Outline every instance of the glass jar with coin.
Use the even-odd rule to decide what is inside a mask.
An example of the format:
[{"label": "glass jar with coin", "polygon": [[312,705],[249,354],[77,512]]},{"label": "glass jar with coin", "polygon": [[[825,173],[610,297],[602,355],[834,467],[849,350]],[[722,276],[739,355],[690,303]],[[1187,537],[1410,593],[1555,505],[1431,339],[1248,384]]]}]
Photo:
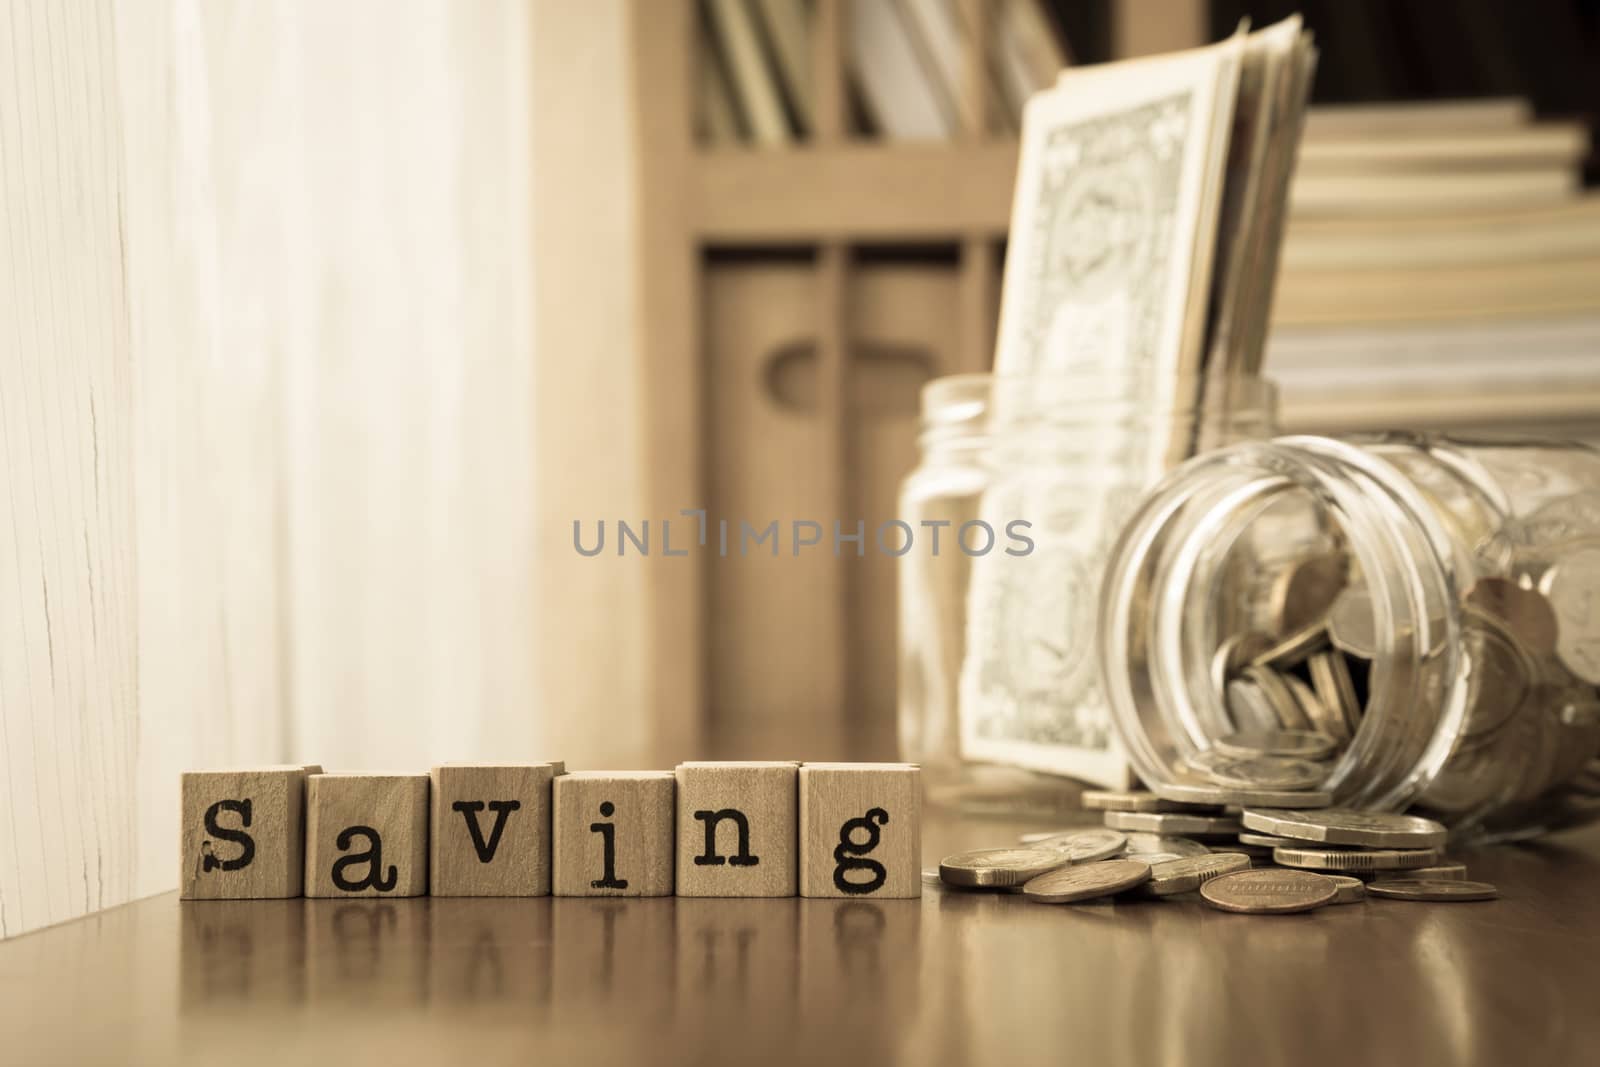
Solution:
[{"label": "glass jar with coin", "polygon": [[1148,495],[1123,532],[1107,569],[1102,592],[1101,668],[1120,736],[1141,779],[1168,798],[1305,808],[1328,804],[1375,810],[1421,809],[1452,826],[1457,837],[1518,837],[1546,831],[1600,815],[1600,453],[1575,443],[1389,434],[1341,439],[1292,437],[1229,447],[1188,462]]},{"label": "glass jar with coin", "polygon": [[929,802],[971,811],[1044,813],[1076,809],[1080,780],[1111,784],[1127,773],[1100,688],[1094,654],[1095,588],[1117,531],[1146,488],[1183,458],[1209,442],[1268,436],[1273,412],[1271,387],[1256,379],[1231,388],[1201,411],[1199,380],[1179,381],[1164,401],[1134,380],[960,376],[934,381],[924,389],[920,466],[903,482],[899,516],[915,533],[911,548],[900,557],[899,729],[901,758],[921,763]]}]

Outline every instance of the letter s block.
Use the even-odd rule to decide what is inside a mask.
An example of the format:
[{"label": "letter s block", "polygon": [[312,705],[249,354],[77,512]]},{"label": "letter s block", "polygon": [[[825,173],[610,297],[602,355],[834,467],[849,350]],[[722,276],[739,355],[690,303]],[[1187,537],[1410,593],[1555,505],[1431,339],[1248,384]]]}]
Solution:
[{"label": "letter s block", "polygon": [[805,897],[846,898],[915,898],[921,895],[920,858],[921,769],[912,764],[806,763],[799,768],[800,896]]},{"label": "letter s block", "polygon": [[312,897],[376,896],[405,897],[424,895],[428,891],[429,776],[425,774],[316,774],[307,778],[306,805],[305,896]]},{"label": "letter s block", "polygon": [[450,763],[432,768],[429,876],[431,896],[544,896],[550,893],[551,837],[551,795],[553,778],[565,771],[560,761],[528,764]]},{"label": "letter s block", "polygon": [[295,765],[240,770],[187,772],[181,775],[180,892],[181,899],[230,899],[295,897],[301,895],[304,864],[305,769]]},{"label": "letter s block", "polygon": [[686,762],[677,766],[677,826],[676,891],[680,897],[788,897],[797,893],[797,762]]}]

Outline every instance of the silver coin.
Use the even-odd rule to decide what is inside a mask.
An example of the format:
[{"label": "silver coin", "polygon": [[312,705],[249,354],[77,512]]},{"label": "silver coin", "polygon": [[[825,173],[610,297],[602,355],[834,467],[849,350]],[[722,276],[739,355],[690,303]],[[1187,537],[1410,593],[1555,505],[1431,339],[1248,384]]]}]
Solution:
[{"label": "silver coin", "polygon": [[1263,834],[1243,829],[1237,836],[1239,841],[1243,844],[1268,849],[1279,847],[1302,847],[1306,842],[1280,836]]},{"label": "silver coin", "polygon": [[1304,711],[1290,684],[1291,678],[1267,667],[1253,666],[1247,668],[1243,677],[1256,684],[1272,707],[1280,728],[1287,730],[1311,731],[1312,721]]},{"label": "silver coin", "polygon": [[1514,635],[1495,617],[1474,609],[1463,611],[1461,648],[1465,656],[1470,700],[1463,729],[1463,737],[1471,742],[1487,739],[1505,726],[1521,707],[1531,679],[1537,669]]},{"label": "silver coin", "polygon": [[1329,878],[1336,886],[1336,895],[1330,903],[1335,904],[1343,904],[1354,903],[1364,900],[1366,895],[1366,884],[1357,878],[1346,875],[1329,874],[1323,876]]},{"label": "silver coin", "polygon": [[1142,832],[1128,833],[1125,855],[1131,858],[1136,858],[1149,862],[1157,862],[1149,857],[1182,858],[1207,855],[1211,850],[1203,844],[1187,838]]},{"label": "silver coin", "polygon": [[940,878],[948,884],[965,887],[999,887],[1019,885],[1038,875],[1070,864],[1070,857],[1062,852],[1032,848],[1002,848],[977,850],[954,854],[942,860],[939,867]]},{"label": "silver coin", "polygon": [[1277,756],[1316,760],[1322,759],[1333,752],[1336,746],[1330,738],[1315,732],[1277,729],[1273,730],[1240,730],[1217,738],[1214,742],[1215,750],[1229,756],[1245,758],[1259,756]]},{"label": "silver coin", "polygon": [[1342,591],[1329,613],[1327,621],[1329,640],[1334,647],[1349,654],[1365,659],[1373,659],[1376,651],[1376,619],[1370,594],[1364,586],[1350,586]]},{"label": "silver coin", "polygon": [[1245,631],[1235,634],[1224,640],[1213,655],[1211,671],[1211,679],[1214,687],[1219,694],[1225,692],[1229,681],[1253,659],[1272,646],[1274,642],[1271,636],[1258,631]]},{"label": "silver coin", "polygon": [[1272,703],[1254,680],[1240,677],[1227,682],[1224,692],[1228,713],[1237,731],[1250,732],[1262,732],[1280,728],[1280,720]]},{"label": "silver coin", "polygon": [[1081,795],[1082,806],[1088,810],[1146,812],[1187,812],[1197,814],[1212,814],[1219,809],[1219,805],[1206,804],[1196,805],[1169,800],[1147,791],[1128,791],[1086,790]]},{"label": "silver coin", "polygon": [[1405,873],[1405,877],[1432,880],[1466,880],[1468,873],[1466,866],[1458,862],[1448,862],[1443,864],[1410,870]]},{"label": "silver coin", "polygon": [[1237,818],[1218,816],[1202,816],[1172,813],[1105,812],[1105,822],[1108,827],[1119,830],[1178,836],[1191,835],[1235,835],[1241,827]]},{"label": "silver coin", "polygon": [[1032,848],[1054,851],[1066,855],[1073,864],[1102,860],[1121,854],[1126,844],[1126,835],[1115,829],[1101,828],[1090,828],[1065,831],[1042,839],[1031,844]]},{"label": "silver coin", "polygon": [[1206,773],[1219,784],[1247,789],[1288,790],[1313,788],[1321,784],[1327,775],[1327,769],[1309,761],[1279,757],[1240,758],[1216,759],[1206,769]]},{"label": "silver coin", "polygon": [[1242,854],[1227,853],[1171,860],[1151,865],[1151,879],[1139,887],[1138,892],[1142,896],[1159,897],[1193,891],[1212,878],[1250,868],[1250,858]]},{"label": "silver coin", "polygon": [[1313,809],[1329,806],[1332,802],[1331,794],[1324,790],[1314,789],[1298,790],[1232,787],[1210,782],[1163,782],[1152,785],[1152,790],[1169,799],[1195,803],[1212,803],[1228,806],[1244,806],[1260,808]]},{"label": "silver coin", "polygon": [[1280,670],[1292,667],[1302,662],[1312,654],[1328,645],[1327,629],[1319,619],[1292,633],[1257,656],[1250,664],[1254,667],[1276,669]]},{"label": "silver coin", "polygon": [[1214,878],[1200,887],[1201,896],[1210,904],[1221,910],[1253,914],[1285,914],[1307,911],[1331,902],[1337,894],[1337,888],[1329,878],[1303,871],[1290,871],[1274,869],[1252,869]]},{"label": "silver coin", "polygon": [[1325,617],[1348,580],[1348,557],[1343,553],[1327,553],[1302,558],[1280,574],[1274,583],[1271,598],[1273,616],[1280,633],[1299,631]]},{"label": "silver coin", "polygon": [[1592,685],[1600,685],[1600,548],[1584,547],[1560,557],[1541,577],[1539,588],[1549,602],[1557,618],[1558,628],[1556,651],[1558,659],[1573,675]]},{"label": "silver coin", "polygon": [[1436,849],[1332,849],[1279,847],[1274,850],[1274,862],[1286,867],[1325,871],[1355,871],[1406,870],[1433,865],[1438,862],[1439,854]]},{"label": "silver coin", "polygon": [[1412,815],[1355,811],[1346,809],[1328,808],[1313,812],[1293,812],[1245,809],[1240,820],[1247,829],[1302,841],[1381,848],[1428,848],[1444,845],[1448,832],[1444,826],[1432,820]]},{"label": "silver coin", "polygon": [[1348,744],[1359,727],[1362,712],[1344,654],[1336,650],[1326,650],[1311,657],[1308,663],[1314,689],[1321,705],[1328,713],[1327,720],[1314,722],[1317,728],[1342,744]]},{"label": "silver coin", "polygon": [[1491,884],[1477,881],[1446,879],[1394,878],[1376,880],[1368,884],[1367,891],[1374,896],[1406,900],[1434,902],[1460,902],[1490,900],[1498,897],[1498,890]]},{"label": "silver coin", "polygon": [[1112,895],[1140,885],[1151,877],[1149,864],[1133,859],[1119,859],[1066,867],[1037,876],[1024,885],[1023,892],[1029,899],[1042,903],[1067,903]]}]

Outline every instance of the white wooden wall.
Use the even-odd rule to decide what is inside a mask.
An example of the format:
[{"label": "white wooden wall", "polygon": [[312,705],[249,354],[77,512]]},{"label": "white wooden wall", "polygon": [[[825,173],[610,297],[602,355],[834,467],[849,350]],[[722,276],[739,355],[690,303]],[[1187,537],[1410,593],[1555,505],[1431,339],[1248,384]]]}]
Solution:
[{"label": "white wooden wall", "polygon": [[[567,4],[436,0],[0,0],[0,830],[0,936],[8,936],[174,885],[178,772],[187,767],[313,759],[331,767],[420,769],[437,760],[521,753],[629,761],[643,736],[629,634],[607,630],[595,596],[625,596],[635,578],[616,569],[575,570],[565,549],[566,523],[601,506],[601,495],[559,450],[562,432],[628,423],[635,398],[604,360],[625,359],[632,298],[624,283],[595,298],[567,273],[553,298],[535,298],[535,278],[573,262],[614,263],[630,252],[625,85],[601,85],[587,113],[578,86],[538,86],[545,102],[535,115],[535,53],[580,80],[623,71],[620,4],[607,0],[576,22]],[[582,152],[600,177],[552,179],[565,201],[542,209],[549,231],[535,262],[534,151]],[[608,512],[631,493],[629,443],[612,435],[587,472],[611,483]],[[592,716],[559,712],[581,701],[612,710],[603,734]],[[611,664],[602,678],[584,669],[573,647]],[[604,220],[596,232],[566,219],[588,210]],[[559,360],[536,365],[532,353],[560,345]],[[603,421],[579,404],[611,403]],[[590,605],[563,620],[559,604]]]}]

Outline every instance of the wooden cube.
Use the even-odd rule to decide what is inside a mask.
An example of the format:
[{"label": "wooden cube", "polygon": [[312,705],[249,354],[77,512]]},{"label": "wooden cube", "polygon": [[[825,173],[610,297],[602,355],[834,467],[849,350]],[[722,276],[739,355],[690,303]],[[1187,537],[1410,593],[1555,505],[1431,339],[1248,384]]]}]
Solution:
[{"label": "wooden cube", "polygon": [[299,766],[278,766],[255,769],[190,772],[181,775],[180,892],[181,899],[228,899],[293,897],[301,895],[304,866],[304,812],[307,775]]},{"label": "wooden cube", "polygon": [[797,894],[798,764],[794,762],[686,762],[677,766],[676,894],[687,897],[783,897]]},{"label": "wooden cube", "polygon": [[920,896],[920,819],[921,797],[920,768],[912,764],[806,763],[799,768],[799,871],[801,897],[912,898]]},{"label": "wooden cube", "polygon": [[307,778],[305,894],[309,897],[373,896],[405,897],[427,893],[429,778],[427,774],[318,774]]},{"label": "wooden cube", "polygon": [[563,770],[562,763],[531,764],[445,764],[432,768],[429,862],[429,892],[435,896],[542,896],[550,893],[551,833],[551,782]]},{"label": "wooden cube", "polygon": [[555,777],[553,784],[553,893],[557,896],[666,896],[674,893],[675,776],[669,771],[572,772]]}]

